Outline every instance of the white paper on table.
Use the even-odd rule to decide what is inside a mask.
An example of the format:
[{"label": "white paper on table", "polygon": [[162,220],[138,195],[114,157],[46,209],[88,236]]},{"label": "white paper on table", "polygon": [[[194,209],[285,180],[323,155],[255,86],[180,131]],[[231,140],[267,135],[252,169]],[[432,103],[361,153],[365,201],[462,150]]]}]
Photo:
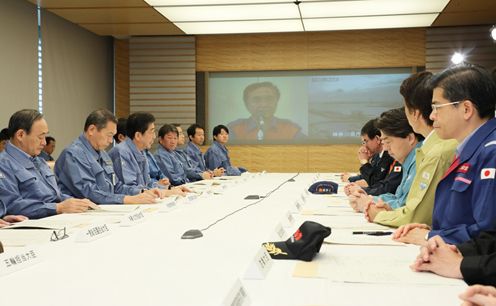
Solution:
[{"label": "white paper on table", "polygon": [[0,232],[0,240],[4,246],[6,250],[12,247],[22,247],[30,245],[36,245],[40,244],[49,243],[53,232],[53,230],[35,229],[29,230],[31,229],[16,230],[2,229]]},{"label": "white paper on table", "polygon": [[322,256],[311,262],[300,262],[296,263],[293,271],[293,277],[311,278],[326,279],[333,282],[350,283],[391,284],[425,285],[430,286],[434,285],[445,286],[460,286],[465,284],[462,280],[446,278],[430,273],[412,272],[409,267],[412,262],[412,258],[406,257],[370,256],[361,256]]},{"label": "white paper on table", "polygon": [[363,234],[358,234],[354,235],[352,229],[347,231],[333,231],[323,242],[331,244],[354,245],[367,245],[388,246],[392,246],[405,247],[406,244],[392,240],[391,235],[380,236],[376,236]]},{"label": "white paper on table", "polygon": [[5,229],[51,229],[53,230],[58,229],[62,229],[67,226],[68,221],[64,220],[57,219],[51,218],[42,218],[44,219],[32,220],[26,220],[19,222],[13,224],[9,226],[4,228]]}]

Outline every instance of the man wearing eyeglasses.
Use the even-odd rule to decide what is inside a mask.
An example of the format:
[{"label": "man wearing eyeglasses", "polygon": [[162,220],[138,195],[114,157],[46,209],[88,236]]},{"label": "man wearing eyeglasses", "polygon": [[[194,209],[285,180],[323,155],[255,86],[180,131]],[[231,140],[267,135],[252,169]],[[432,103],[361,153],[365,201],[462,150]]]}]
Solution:
[{"label": "man wearing eyeglasses", "polygon": [[433,93],[431,118],[434,122],[433,126],[440,137],[444,139],[456,139],[459,143],[456,152],[456,158],[444,175],[436,189],[432,228],[424,224],[409,224],[399,228],[392,237],[403,241],[418,244],[425,244],[427,239],[437,235],[449,244],[462,243],[475,237],[482,231],[496,228],[496,184],[495,179],[496,157],[496,121],[494,117],[496,96],[496,85],[490,74],[483,68],[472,65],[464,64],[449,68],[434,77],[431,84],[434,89]]}]

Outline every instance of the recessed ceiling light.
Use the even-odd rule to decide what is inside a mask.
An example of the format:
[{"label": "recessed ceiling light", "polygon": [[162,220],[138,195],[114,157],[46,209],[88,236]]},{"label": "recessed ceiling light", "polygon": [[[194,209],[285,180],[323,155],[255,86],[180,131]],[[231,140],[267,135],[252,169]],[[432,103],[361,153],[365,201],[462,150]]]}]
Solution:
[{"label": "recessed ceiling light", "polygon": [[456,65],[460,64],[460,63],[464,62],[465,58],[465,55],[459,52],[455,52],[451,58],[451,62]]}]

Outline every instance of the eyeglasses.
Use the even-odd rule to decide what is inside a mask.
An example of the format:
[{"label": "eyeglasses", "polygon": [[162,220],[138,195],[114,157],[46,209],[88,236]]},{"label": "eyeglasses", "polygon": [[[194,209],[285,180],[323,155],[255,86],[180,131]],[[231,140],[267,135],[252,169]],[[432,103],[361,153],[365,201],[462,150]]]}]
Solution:
[{"label": "eyeglasses", "polygon": [[431,105],[432,109],[433,112],[437,112],[438,109],[445,106],[451,105],[455,105],[460,103],[463,101],[454,101],[456,102],[452,102],[440,104],[433,104]]},{"label": "eyeglasses", "polygon": [[66,228],[65,227],[62,229],[54,230],[52,233],[50,240],[51,241],[58,241],[66,238],[69,237],[66,232]]}]

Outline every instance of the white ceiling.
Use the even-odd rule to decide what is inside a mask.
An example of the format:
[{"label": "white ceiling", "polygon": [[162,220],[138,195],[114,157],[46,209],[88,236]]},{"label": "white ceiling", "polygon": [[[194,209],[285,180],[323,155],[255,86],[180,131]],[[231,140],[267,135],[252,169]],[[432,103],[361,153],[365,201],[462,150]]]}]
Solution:
[{"label": "white ceiling", "polygon": [[420,27],[427,27],[431,25],[450,0],[342,0],[332,1],[300,0],[297,5],[294,1],[281,0],[144,0],[151,6],[187,34],[257,33],[343,30]]}]

